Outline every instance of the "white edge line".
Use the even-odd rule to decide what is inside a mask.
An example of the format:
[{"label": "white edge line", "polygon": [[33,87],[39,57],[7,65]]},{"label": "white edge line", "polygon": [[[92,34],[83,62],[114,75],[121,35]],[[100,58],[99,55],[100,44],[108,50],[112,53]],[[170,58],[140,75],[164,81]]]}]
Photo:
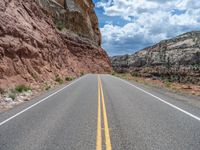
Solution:
[{"label": "white edge line", "polygon": [[120,80],[129,85],[134,87],[139,90],[151,96],[164,103],[180,111],[193,118],[199,121],[200,121],[200,118],[182,109],[164,100],[146,91],[138,87],[133,84],[131,84],[131,83],[127,81],[114,76],[111,77],[113,77]]},{"label": "white edge line", "polygon": [[52,96],[60,92],[66,88],[72,85],[81,79],[82,79],[82,77],[72,82],[59,90],[53,93],[48,96],[37,102],[25,109],[19,112],[13,116],[1,122],[0,121],[0,126],[1,126],[11,120],[25,112],[37,105],[46,100]]}]

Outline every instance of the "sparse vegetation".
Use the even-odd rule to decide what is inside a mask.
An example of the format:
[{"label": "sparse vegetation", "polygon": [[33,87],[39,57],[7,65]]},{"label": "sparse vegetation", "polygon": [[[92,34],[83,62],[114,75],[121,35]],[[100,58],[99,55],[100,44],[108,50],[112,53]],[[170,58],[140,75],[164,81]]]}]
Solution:
[{"label": "sparse vegetation", "polygon": [[17,99],[16,98],[16,91],[13,90],[12,89],[8,95],[8,97],[12,99],[13,100]]},{"label": "sparse vegetation", "polygon": [[84,74],[84,72],[81,72],[81,76],[85,75]]},{"label": "sparse vegetation", "polygon": [[8,93],[7,93],[9,98],[12,98],[10,99],[15,100],[17,96],[18,93],[26,92],[32,89],[28,86],[21,84],[23,85],[18,85],[14,88],[8,91]]},{"label": "sparse vegetation", "polygon": [[75,79],[74,77],[65,77],[66,82],[67,81],[71,81]]},{"label": "sparse vegetation", "polygon": [[164,80],[165,87],[170,88],[171,86],[171,82],[168,80]]},{"label": "sparse vegetation", "polygon": [[110,74],[115,75],[116,73],[114,71]]},{"label": "sparse vegetation", "polygon": [[51,86],[46,84],[45,86],[45,90],[48,91],[51,87]]},{"label": "sparse vegetation", "polygon": [[19,93],[25,92],[31,90],[31,88],[25,85],[19,85],[15,87],[15,91]]},{"label": "sparse vegetation", "polygon": [[63,84],[64,82],[62,78],[58,75],[56,75],[55,80],[57,82],[60,84]]},{"label": "sparse vegetation", "polygon": [[5,90],[1,88],[0,89],[0,94],[4,94],[5,92]]},{"label": "sparse vegetation", "polygon": [[61,31],[65,28],[65,22],[64,22],[60,20],[56,20],[55,23],[56,27]]},{"label": "sparse vegetation", "polygon": [[[116,73],[115,77],[116,76],[127,80],[131,80],[136,82],[141,83],[145,85],[151,86],[159,88],[166,88],[171,90],[175,92],[184,93],[186,93],[192,95],[196,95],[200,96],[200,87],[197,85],[188,84],[184,83],[180,83],[175,80],[175,79],[173,80],[170,78],[164,76],[160,76],[162,77],[155,79],[157,78],[151,79],[153,78],[137,77],[133,76],[129,73],[124,73],[122,74]],[[181,76],[176,75],[172,78],[176,78]]]},{"label": "sparse vegetation", "polygon": [[139,77],[141,75],[137,72],[133,72],[130,74],[134,77]]}]

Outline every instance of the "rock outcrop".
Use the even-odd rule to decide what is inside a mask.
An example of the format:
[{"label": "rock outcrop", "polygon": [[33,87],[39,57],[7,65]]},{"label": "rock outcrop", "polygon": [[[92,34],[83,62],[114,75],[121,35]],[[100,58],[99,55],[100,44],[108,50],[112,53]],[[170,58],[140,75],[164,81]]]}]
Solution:
[{"label": "rock outcrop", "polygon": [[146,48],[131,55],[117,56],[111,58],[112,64],[115,71],[120,72],[130,72],[134,75],[156,78],[167,79],[171,81],[175,81],[187,83],[200,84],[200,31],[193,31],[195,32],[190,32],[179,36],[172,39],[162,41],[156,45]]},{"label": "rock outcrop", "polygon": [[0,88],[7,88],[19,84],[41,82],[54,79],[57,74],[62,77],[71,76],[76,76],[82,73],[91,73],[108,72],[112,71],[109,59],[105,51],[100,47],[101,41],[101,37],[98,26],[98,21],[93,9],[94,6],[91,0],[57,0],[57,2],[52,0],[1,0],[0,3],[0,77]]},{"label": "rock outcrop", "polygon": [[99,45],[101,45],[101,34],[98,25],[98,20],[96,15],[94,11],[94,5],[92,1],[93,0],[37,0],[40,5],[41,6],[51,14],[55,23],[60,29],[64,28],[68,30],[70,33],[70,31],[77,34],[81,37],[84,37],[89,39],[93,41]]}]

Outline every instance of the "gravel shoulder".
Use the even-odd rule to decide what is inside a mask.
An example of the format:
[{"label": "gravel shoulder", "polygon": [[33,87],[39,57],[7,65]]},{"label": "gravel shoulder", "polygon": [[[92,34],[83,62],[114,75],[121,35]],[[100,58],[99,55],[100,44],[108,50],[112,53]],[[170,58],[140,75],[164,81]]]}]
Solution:
[{"label": "gravel shoulder", "polygon": [[200,108],[200,87],[195,85],[182,84],[176,83],[167,83],[163,81],[150,79],[151,78],[147,78],[133,77],[127,74],[118,74],[114,76],[116,76],[129,81],[141,87],[146,90],[155,92],[156,93],[170,98],[174,100],[177,100],[177,102],[181,102],[185,104],[187,104]]}]

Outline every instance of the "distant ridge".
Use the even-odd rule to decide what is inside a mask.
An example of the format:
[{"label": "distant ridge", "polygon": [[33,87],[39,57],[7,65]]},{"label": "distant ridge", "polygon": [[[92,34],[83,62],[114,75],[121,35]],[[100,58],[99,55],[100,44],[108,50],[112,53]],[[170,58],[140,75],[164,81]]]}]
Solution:
[{"label": "distant ridge", "polygon": [[167,78],[168,80],[182,82],[187,83],[191,83],[200,85],[200,31],[191,31],[193,32],[188,32],[171,39],[164,40],[152,46],[143,49],[131,55],[115,56],[111,58],[112,65],[115,71],[120,72],[130,72],[139,76],[150,77],[163,78]]}]

